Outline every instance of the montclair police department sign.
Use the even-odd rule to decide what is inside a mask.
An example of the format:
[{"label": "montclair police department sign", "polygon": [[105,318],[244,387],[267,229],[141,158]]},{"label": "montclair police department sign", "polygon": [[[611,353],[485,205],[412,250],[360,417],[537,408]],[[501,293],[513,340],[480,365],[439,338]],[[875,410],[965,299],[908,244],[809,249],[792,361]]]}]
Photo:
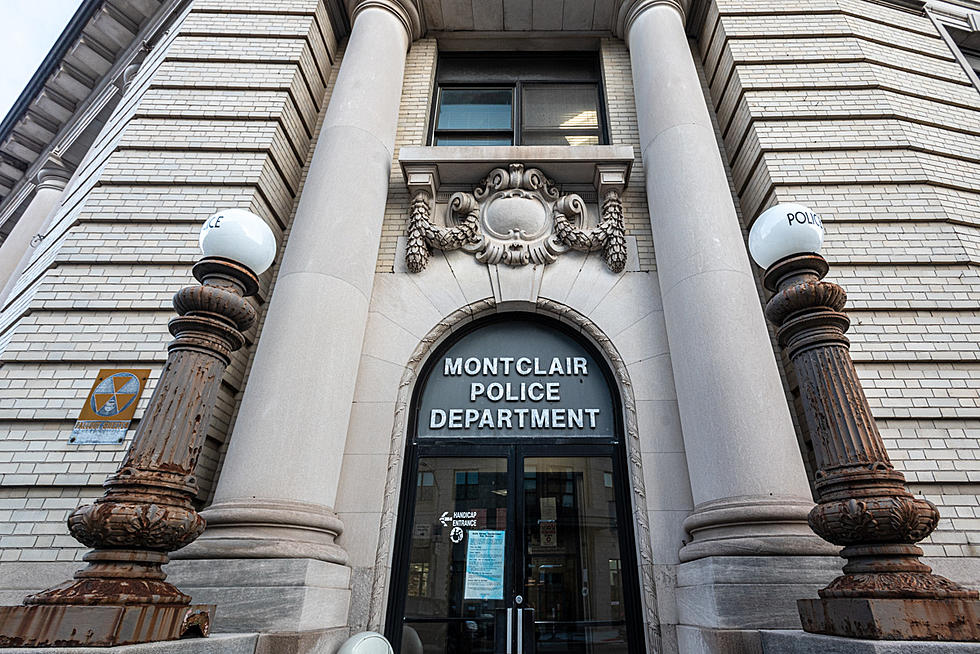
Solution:
[{"label": "montclair police department sign", "polygon": [[420,437],[526,437],[541,436],[560,437],[583,436],[612,438],[616,434],[612,394],[602,370],[591,354],[567,334],[535,322],[514,321],[491,323],[464,336],[438,359],[425,380],[418,411],[418,433]]}]

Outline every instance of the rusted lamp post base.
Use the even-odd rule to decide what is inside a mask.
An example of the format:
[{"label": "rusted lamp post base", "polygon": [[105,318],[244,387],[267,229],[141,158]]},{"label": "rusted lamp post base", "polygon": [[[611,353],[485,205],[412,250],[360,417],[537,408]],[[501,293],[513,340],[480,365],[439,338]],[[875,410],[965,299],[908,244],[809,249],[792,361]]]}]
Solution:
[{"label": "rusted lamp post base", "polygon": [[939,523],[939,512],[932,503],[914,496],[906,486],[904,476],[891,464],[849,353],[849,343],[844,334],[850,323],[843,310],[847,296],[841,287],[822,280],[830,267],[818,254],[798,254],[773,262],[766,271],[765,285],[775,293],[766,306],[766,315],[777,328],[778,339],[794,366],[817,464],[814,484],[818,502],[807,518],[812,529],[822,538],[843,548],[840,555],[848,561],[841,575],[819,593],[820,598],[797,601],[803,628],[808,632],[845,637],[897,640],[980,641],[980,601],[978,593],[935,574],[918,559],[924,552],[914,544],[926,538]]},{"label": "rusted lamp post base", "polygon": [[0,636],[0,647],[116,646],[177,639],[192,636],[205,637],[209,635],[210,616],[214,611],[214,606],[198,605],[169,605],[99,606],[60,605],[11,606],[0,607],[0,624],[4,625],[4,634]]},{"label": "rusted lamp post base", "polygon": [[973,599],[891,599],[869,598],[798,599],[798,608],[804,630],[813,633],[869,639],[889,640],[980,641],[980,601]]},{"label": "rusted lamp post base", "polygon": [[173,298],[178,315],[168,325],[175,338],[168,346],[169,355],[158,383],[119,470],[105,481],[106,494],[92,504],[80,507],[68,517],[68,527],[74,539],[94,549],[83,558],[88,565],[63,584],[25,598],[24,605],[0,607],[0,647],[109,646],[178,639],[189,635],[208,636],[214,606],[190,606],[191,598],[166,581],[162,566],[168,562],[168,553],[186,546],[202,533],[206,525],[191,503],[199,490],[194,473],[223,374],[232,354],[246,342],[242,333],[254,323],[255,311],[246,298],[257,291],[259,281],[253,271],[229,259],[206,257],[194,265],[193,274],[202,284],[183,288]]}]

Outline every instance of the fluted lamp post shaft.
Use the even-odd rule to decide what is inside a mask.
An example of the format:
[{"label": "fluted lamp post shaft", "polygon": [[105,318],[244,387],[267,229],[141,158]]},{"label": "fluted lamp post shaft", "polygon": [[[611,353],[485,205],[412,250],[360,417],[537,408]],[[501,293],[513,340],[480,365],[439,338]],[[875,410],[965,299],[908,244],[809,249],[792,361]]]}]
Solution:
[{"label": "fluted lamp post shaft", "polygon": [[[820,599],[799,599],[798,606],[804,629],[809,632],[870,639],[911,640],[980,640],[980,604],[977,593],[933,573],[919,558],[924,553],[916,544],[936,529],[940,513],[930,501],[912,496],[901,473],[892,466],[853,363],[845,334],[850,321],[842,311],[847,297],[841,286],[822,280],[830,268],[824,258],[814,252],[794,253],[770,263],[777,251],[761,257],[766,264],[765,286],[774,293],[766,307],[766,316],[777,328],[778,341],[793,364],[816,461],[814,485],[818,502],[809,515],[809,525],[820,537],[843,548],[841,554],[847,561],[842,574],[818,593]],[[822,229],[819,217],[802,207],[781,205],[762,215],[779,231],[809,223]]]},{"label": "fluted lamp post shaft", "polygon": [[214,607],[190,605],[191,598],[169,583],[161,567],[169,561],[168,554],[190,543],[204,531],[205,523],[191,504],[197,493],[196,468],[223,375],[233,353],[245,344],[243,333],[255,322],[256,312],[246,298],[258,290],[258,278],[251,268],[223,256],[206,256],[192,270],[200,285],[185,287],[176,293],[172,302],[178,314],[168,325],[175,338],[168,346],[168,357],[157,385],[119,470],[106,480],[104,497],[73,512],[68,519],[69,532],[81,543],[93,548],[84,558],[88,565],[69,581],[26,598],[22,607],[0,607],[0,646],[106,646],[175,639],[191,633],[207,636]]}]

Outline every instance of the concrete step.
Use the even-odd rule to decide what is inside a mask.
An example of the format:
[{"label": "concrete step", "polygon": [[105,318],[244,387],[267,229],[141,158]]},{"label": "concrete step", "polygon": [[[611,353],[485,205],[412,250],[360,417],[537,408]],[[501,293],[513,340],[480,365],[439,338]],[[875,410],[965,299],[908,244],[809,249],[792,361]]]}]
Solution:
[{"label": "concrete step", "polygon": [[248,634],[214,634],[207,638],[196,638],[113,647],[24,648],[0,648],[2,654],[165,654],[254,654],[259,636],[256,632]]}]

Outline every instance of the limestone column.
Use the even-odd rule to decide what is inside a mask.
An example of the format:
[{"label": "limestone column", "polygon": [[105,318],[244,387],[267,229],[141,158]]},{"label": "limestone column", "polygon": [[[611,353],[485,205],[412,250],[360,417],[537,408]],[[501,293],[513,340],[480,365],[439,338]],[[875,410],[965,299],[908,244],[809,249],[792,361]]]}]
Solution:
[{"label": "limestone column", "polygon": [[658,272],[695,510],[684,525],[694,538],[679,553],[682,561],[717,555],[749,555],[826,553],[827,549],[809,530],[805,518],[813,504],[802,460],[720,153],[686,34],[681,5],[669,0],[635,0],[624,5],[619,23],[630,50],[638,122]]},{"label": "limestone column", "polygon": [[0,281],[3,285],[0,295],[0,300],[6,300],[21,274],[26,269],[33,251],[32,241],[36,235],[44,231],[51,215],[58,207],[65,188],[71,176],[71,172],[61,165],[59,160],[51,159],[46,166],[37,173],[37,185],[34,196],[22,215],[0,247]]},{"label": "limestone column", "polygon": [[396,132],[406,54],[412,38],[420,33],[419,17],[411,1],[350,0],[353,25],[287,244],[212,506],[203,513],[209,529],[177,558],[305,558],[344,563],[347,555],[333,542],[342,527],[333,511],[377,257]]}]

